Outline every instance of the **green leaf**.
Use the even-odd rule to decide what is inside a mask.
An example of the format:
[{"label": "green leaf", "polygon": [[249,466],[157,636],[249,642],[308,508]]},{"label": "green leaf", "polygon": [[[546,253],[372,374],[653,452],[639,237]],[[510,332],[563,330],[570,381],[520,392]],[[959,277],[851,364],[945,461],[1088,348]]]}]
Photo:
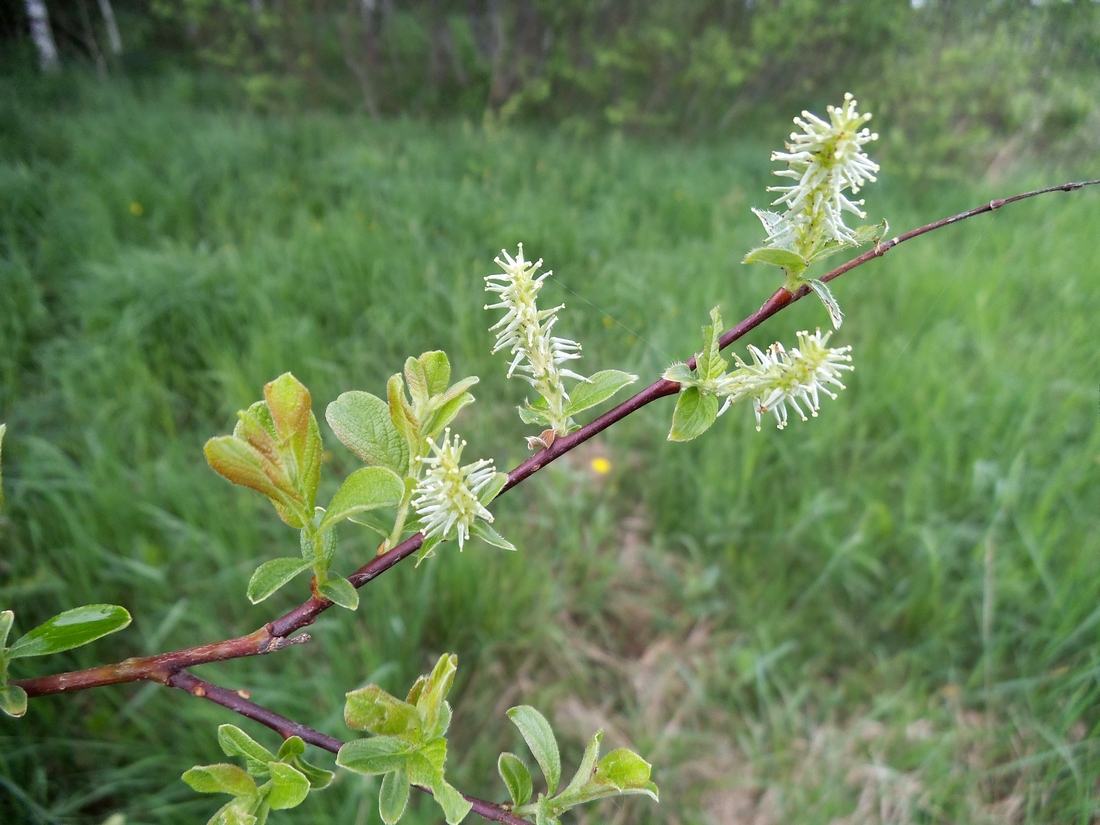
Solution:
[{"label": "green leaf", "polygon": [[30,631],[14,643],[7,652],[8,659],[46,655],[71,649],[88,643],[126,627],[131,621],[130,613],[118,605],[96,604],[75,608],[57,615]]},{"label": "green leaf", "polygon": [[218,737],[219,745],[227,756],[242,756],[246,761],[248,772],[254,776],[267,776],[269,772],[269,763],[277,759],[272,753],[237,726],[230,724],[223,724],[218,727]]},{"label": "green leaf", "polygon": [[716,421],[719,409],[719,401],[716,396],[703,393],[698,387],[690,386],[679,392],[668,440],[676,442],[690,441],[703,433]]},{"label": "green leaf", "polygon": [[418,358],[408,357],[404,365],[404,375],[414,407],[418,409],[428,402],[430,395],[428,385],[428,379],[422,364]]},{"label": "green leaf", "polygon": [[531,706],[521,705],[508,710],[507,715],[519,730],[539,765],[545,777],[550,795],[555,793],[559,783],[561,774],[560,754],[556,739],[550,726],[544,716]]},{"label": "green leaf", "polygon": [[305,750],[305,745],[303,740],[297,736],[291,736],[282,743],[275,757],[277,761],[289,763],[293,759],[303,754]]},{"label": "green leaf", "polygon": [[20,687],[14,685],[0,686],[0,710],[7,715],[16,718],[21,717],[26,714],[28,697],[25,691]]},{"label": "green leaf", "polygon": [[400,476],[409,474],[409,451],[407,439],[398,430],[391,419],[389,407],[386,402],[369,393],[358,391],[344,392],[326,408],[326,419],[337,438],[361,460],[368,464],[392,470]]},{"label": "green leaf", "polygon": [[194,790],[201,793],[224,793],[239,797],[247,797],[255,793],[257,789],[254,779],[243,769],[235,765],[223,763],[213,765],[195,766],[184,773],[181,778]]},{"label": "green leaf", "polygon": [[419,444],[419,437],[416,419],[405,396],[404,385],[401,374],[392,375],[387,384],[388,405],[391,422],[400,435],[405,438],[409,452],[413,453]]},{"label": "green leaf", "polygon": [[392,523],[388,524],[382,521],[382,517],[369,511],[367,511],[357,515],[349,517],[348,521],[364,527],[374,532],[383,538],[388,538],[392,528]]},{"label": "green leaf", "polygon": [[367,739],[361,739],[346,743],[340,748],[336,762],[341,767],[365,775],[383,774],[398,769],[404,769],[412,753],[412,747],[408,741],[388,736],[377,736]]},{"label": "green leaf", "polygon": [[305,504],[306,511],[312,513],[319,479],[322,450],[322,442],[316,420],[312,412],[310,392],[290,373],[286,373],[264,386],[265,401],[278,442],[278,449],[286,465],[296,494]]},{"label": "green leaf", "polygon": [[14,612],[10,610],[0,611],[0,650],[4,650],[14,619]]},{"label": "green leaf", "polygon": [[289,480],[284,472],[254,447],[236,436],[220,436],[208,440],[204,447],[204,454],[209,465],[213,470],[235,484],[247,487],[261,493],[274,501],[289,503],[293,498]]},{"label": "green leaf", "polygon": [[382,819],[387,825],[393,825],[400,820],[405,810],[409,796],[410,785],[406,773],[399,769],[386,774],[382,781],[379,796],[379,812]]},{"label": "green leaf", "polygon": [[435,439],[451,423],[463,408],[474,402],[474,396],[464,392],[442,404],[436,411],[426,416],[425,420],[421,422],[421,431],[426,438]]},{"label": "green leaf", "polygon": [[400,700],[388,693],[378,686],[372,684],[346,694],[344,717],[347,726],[355,730],[365,731],[378,735],[397,737],[413,742],[420,738],[416,736],[421,728],[420,714],[414,705]]},{"label": "green leaf", "polygon": [[311,567],[312,560],[307,560],[285,557],[271,560],[260,565],[254,572],[250,580],[247,591],[247,596],[252,604],[257,604],[267,598],[303,571]]},{"label": "green leaf", "polygon": [[761,247],[750,251],[743,260],[744,264],[758,263],[780,267],[789,272],[803,272],[809,264],[804,257],[790,250],[770,247]]},{"label": "green leaf", "polygon": [[524,406],[518,407],[519,415],[524,424],[535,425],[543,427],[549,427],[552,423],[548,407],[544,399],[541,398],[532,403],[525,402]]},{"label": "green leaf", "polygon": [[505,752],[498,757],[498,771],[507,788],[514,806],[520,806],[528,803],[533,793],[533,787],[532,778],[528,769],[518,757],[511,753]]},{"label": "green leaf", "polygon": [[351,583],[345,578],[334,576],[317,585],[317,592],[334,603],[349,610],[356,610],[359,603],[359,596],[357,591]]},{"label": "green leaf", "polygon": [[361,512],[386,507],[395,507],[401,502],[404,492],[404,484],[402,477],[389,468],[381,467],[366,467],[353,472],[343,483],[333,497],[327,510],[317,529],[322,532],[344,519]]},{"label": "green leaf", "polygon": [[832,323],[835,329],[840,329],[842,322],[843,314],[841,311],[838,303],[827,286],[822,280],[812,279],[807,282],[821,300],[829,313]]},{"label": "green leaf", "polygon": [[578,794],[591,781],[596,770],[603,733],[601,729],[592,738],[586,748],[581,764],[566,789],[559,795],[559,799],[566,800],[572,795]]},{"label": "green leaf", "polygon": [[482,505],[487,506],[497,497],[506,485],[508,481],[508,475],[505,473],[496,473],[492,480],[478,493],[478,500]]},{"label": "green leaf", "polygon": [[448,825],[458,825],[472,809],[472,804],[463,797],[455,788],[445,781],[441,781],[432,787],[433,796],[443,811]]},{"label": "green leaf", "polygon": [[595,406],[610,398],[622,388],[631,384],[637,380],[637,376],[617,370],[604,370],[590,376],[588,382],[583,382],[579,384],[570,391],[570,399],[565,408],[565,413],[571,416]]},{"label": "green leaf", "polygon": [[642,791],[646,790],[649,784],[651,769],[651,765],[639,756],[628,749],[620,748],[609,753],[598,763],[593,780],[596,784],[609,786],[619,791],[631,790]]},{"label": "green leaf", "polygon": [[451,370],[448,358],[444,351],[430,351],[422,354],[418,360],[423,372],[426,384],[426,389],[429,396],[441,395],[447,391]]},{"label": "green leaf", "polygon": [[704,342],[703,348],[696,357],[696,372],[702,382],[710,382],[720,377],[724,374],[727,363],[719,354],[719,340],[722,328],[721,316],[718,307],[714,307],[710,314],[712,324],[702,327]]},{"label": "green leaf", "polygon": [[493,546],[507,550],[516,551],[517,549],[513,544],[503,537],[492,527],[486,522],[482,520],[477,520],[471,525],[470,530],[471,535]]},{"label": "green leaf", "polygon": [[304,775],[293,767],[287,764],[279,762],[273,762],[270,766],[272,785],[267,798],[272,810],[280,810],[293,808],[299,805],[308,795],[310,788],[310,783]]},{"label": "green leaf", "polygon": [[444,769],[447,749],[445,738],[436,738],[423,745],[410,757],[406,767],[409,781],[414,784],[432,787],[443,781]]},{"label": "green leaf", "polygon": [[315,766],[299,757],[294,757],[287,761],[306,777],[310,785],[311,789],[318,790],[326,788],[331,782],[334,776],[333,772]]},{"label": "green leaf", "polygon": [[426,559],[434,556],[434,548],[444,541],[443,534],[437,534],[425,539],[417,552],[415,566],[418,567]]},{"label": "green leaf", "polygon": [[278,438],[291,449],[295,457],[300,460],[307,450],[308,432],[311,415],[311,394],[289,371],[264,386],[264,396]]},{"label": "green leaf", "polygon": [[421,691],[416,704],[422,723],[421,727],[426,738],[437,737],[443,703],[452,686],[457,668],[457,656],[453,654],[442,654]]},{"label": "green leaf", "polygon": [[260,804],[259,795],[250,798],[244,797],[234,799],[225,805],[208,821],[207,825],[262,825],[259,819],[250,811]]},{"label": "green leaf", "polygon": [[666,380],[688,386],[694,386],[699,383],[699,379],[694,371],[689,368],[685,363],[676,363],[667,368],[662,376]]}]

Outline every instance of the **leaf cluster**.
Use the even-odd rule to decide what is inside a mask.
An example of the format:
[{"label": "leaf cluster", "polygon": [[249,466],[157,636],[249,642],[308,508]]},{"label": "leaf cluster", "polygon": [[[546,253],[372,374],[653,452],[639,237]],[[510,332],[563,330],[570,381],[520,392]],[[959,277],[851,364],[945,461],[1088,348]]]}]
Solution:
[{"label": "leaf cluster", "polygon": [[[332,781],[333,773],[313,766],[301,758],[305,747],[301,737],[291,736],[283,742],[277,753],[273,754],[236,726],[227,724],[219,727],[218,738],[221,748],[228,757],[244,757],[246,768],[227,763],[192,767],[181,776],[192,789],[201,793],[225,793],[234,797],[210,818],[207,825],[264,825],[271,810],[292,809],[301,804],[312,790],[322,790]],[[268,780],[262,784],[257,784],[257,779]]]},{"label": "leaf cluster", "polygon": [[446,697],[452,687],[457,667],[457,657],[453,654],[444,654],[430,673],[417,679],[403,702],[374,684],[346,694],[345,720],[349,727],[374,734],[371,738],[355,740],[342,746],[336,760],[338,765],[361,774],[383,776],[379,799],[379,811],[384,822],[391,825],[399,820],[405,811],[411,784],[430,789],[450,825],[460,823],[473,806],[443,777],[448,744],[445,736],[451,722],[451,709]]},{"label": "leaf cluster", "polygon": [[61,652],[84,645],[124,628],[131,623],[131,615],[121,606],[105,604],[92,604],[68,610],[54,616],[17,639],[11,646],[5,646],[14,622],[14,612],[10,610],[0,611],[0,710],[12,717],[23,717],[27,708],[27,694],[20,686],[8,684],[8,670],[10,662],[15,659],[48,655]]},{"label": "leaf cluster", "polygon": [[599,755],[603,733],[599,730],[589,741],[580,765],[568,785],[558,793],[561,777],[560,751],[551,726],[542,714],[532,707],[522,704],[509,710],[508,716],[519,730],[539,766],[547,784],[547,791],[532,801],[534,789],[530,771],[519,757],[509,752],[502,753],[498,760],[498,771],[508,790],[514,813],[524,817],[533,816],[537,825],[559,825],[561,814],[579,805],[609,797],[642,793],[658,801],[658,789],[650,779],[651,766],[637,754],[625,748],[613,750],[601,759]]}]

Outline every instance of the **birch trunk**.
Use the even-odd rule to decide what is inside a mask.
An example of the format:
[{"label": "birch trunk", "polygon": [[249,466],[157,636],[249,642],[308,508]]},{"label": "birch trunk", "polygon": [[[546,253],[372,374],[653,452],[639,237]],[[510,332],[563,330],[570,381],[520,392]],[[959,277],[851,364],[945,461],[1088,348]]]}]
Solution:
[{"label": "birch trunk", "polygon": [[98,0],[98,4],[103,18],[108,37],[109,45],[111,53],[116,57],[122,54],[123,49],[120,35],[116,20],[110,0]]},{"label": "birch trunk", "polygon": [[44,72],[59,71],[60,63],[55,43],[50,26],[48,13],[44,0],[26,0],[26,9],[30,25],[31,35],[38,52],[40,68]]}]

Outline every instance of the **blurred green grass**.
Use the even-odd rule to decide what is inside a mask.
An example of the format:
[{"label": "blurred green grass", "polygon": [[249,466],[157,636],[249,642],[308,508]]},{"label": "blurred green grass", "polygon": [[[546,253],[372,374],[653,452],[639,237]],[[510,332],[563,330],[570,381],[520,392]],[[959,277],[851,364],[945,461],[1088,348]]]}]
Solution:
[{"label": "blurred green grass", "polygon": [[[539,706],[568,740],[567,765],[596,727],[655,762],[661,806],[632,801],[576,818],[581,822],[1093,822],[1097,812],[1100,585],[1099,394],[1098,191],[1031,200],[912,242],[835,283],[848,320],[833,342],[854,345],[857,369],[846,391],[810,422],[756,432],[750,411],[734,408],[703,439],[683,446],[665,443],[671,403],[648,408],[499,501],[498,525],[521,552],[448,548],[418,569],[403,565],[369,587],[356,615],[331,610],[313,628],[314,643],[273,656],[198,669],[279,712],[345,739],[342,693],[373,680],[399,693],[444,650],[460,655],[450,773],[463,791],[500,799],[494,759],[502,748],[523,751],[503,712],[521,701]],[[230,487],[206,468],[200,447],[287,369],[313,390],[316,413],[345,389],[380,390],[407,355],[445,348],[458,375],[479,374],[478,403],[457,421],[470,450],[509,468],[526,456],[514,407],[525,393],[494,357],[482,279],[499,249],[519,243],[554,271],[545,300],[567,303],[558,332],[584,342],[586,369],[627,368],[652,381],[669,362],[692,355],[710,307],[719,302],[729,323],[756,308],[777,285],[771,273],[738,264],[761,232],[748,207],[766,203],[769,145],[567,139],[552,132],[312,114],[289,120],[195,106],[171,84],[100,84],[71,78],[30,88],[0,80],[0,419],[9,424],[4,450],[5,512],[0,523],[0,600],[24,630],[65,607],[103,601],[125,604],[136,618],[128,631],[62,657],[22,662],[16,676],[84,666],[247,633],[306,595],[286,592],[255,608],[243,596],[250,571],[265,558],[292,554],[297,540],[252,493]],[[202,821],[219,803],[192,793],[177,778],[190,765],[220,760],[214,733],[228,713],[156,686],[128,686],[33,701],[26,719],[0,721],[0,821],[89,824],[121,811],[129,823]],[[865,192],[873,218],[887,216],[898,231],[1048,180],[920,186],[890,175]],[[375,785],[349,775],[295,813],[299,822],[374,822]],[[805,300],[750,337],[758,346],[828,322],[820,304]],[[332,454],[325,471],[329,489],[357,463],[321,425]],[[342,532],[345,574],[374,552],[368,535]],[[435,808],[418,802],[414,821],[436,821]],[[611,461],[607,476],[591,470],[594,455]]]}]

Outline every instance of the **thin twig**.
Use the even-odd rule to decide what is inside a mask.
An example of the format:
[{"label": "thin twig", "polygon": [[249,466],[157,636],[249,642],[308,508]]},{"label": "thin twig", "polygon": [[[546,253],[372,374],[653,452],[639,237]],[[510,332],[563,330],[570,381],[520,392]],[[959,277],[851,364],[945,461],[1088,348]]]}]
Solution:
[{"label": "thin twig", "polygon": [[[185,691],[193,696],[213,702],[272,729],[285,739],[295,735],[307,743],[335,754],[339,752],[343,742],[271,711],[251,701],[246,692],[229,690],[197,677],[184,670],[174,673],[165,680],[166,685]],[[529,821],[518,817],[502,806],[467,794],[462,795],[471,804],[473,812],[486,819],[511,825],[532,825]],[[413,786],[430,795],[431,789],[418,785]]]},{"label": "thin twig", "polygon": [[[309,640],[307,635],[287,639],[291,634],[311,624],[333,604],[329,600],[313,596],[306,602],[249,635],[226,641],[149,657],[133,658],[113,665],[11,682],[25,689],[29,697],[135,681],[150,680],[164,683],[175,672],[194,665],[268,653],[297,642]],[[660,379],[613,409],[569,435],[556,439],[552,446],[528,458],[508,474],[509,479],[502,492],[506,492],[564,454],[653,401],[679,393],[678,383]],[[1100,184],[1100,179],[1063,184],[994,200],[980,207],[927,224],[882,243],[824,275],[821,280],[830,281],[873,259],[881,257],[899,244],[930,232],[1018,201],[1053,192],[1069,192]],[[803,287],[794,293],[779,289],[756,311],[720,337],[720,348],[724,349],[781,310],[809,294],[809,287]],[[358,589],[417,551],[423,543],[423,534],[417,533],[361,567],[348,578]],[[686,363],[693,369],[695,361],[693,357]]]}]

